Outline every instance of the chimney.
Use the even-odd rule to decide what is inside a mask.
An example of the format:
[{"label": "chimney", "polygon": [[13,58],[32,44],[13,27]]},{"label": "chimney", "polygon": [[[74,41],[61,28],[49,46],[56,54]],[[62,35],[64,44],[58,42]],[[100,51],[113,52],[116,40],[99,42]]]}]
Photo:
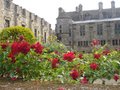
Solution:
[{"label": "chimney", "polygon": [[114,1],[111,1],[111,8],[112,14],[112,18],[115,18],[116,16],[115,3]]},{"label": "chimney", "polygon": [[76,7],[76,12],[79,12],[79,7]]},{"label": "chimney", "polygon": [[99,2],[99,19],[102,19],[103,17],[102,11],[103,7],[103,3],[101,2]]},{"label": "chimney", "polygon": [[83,11],[82,10],[82,5],[80,3],[79,8],[79,12]]},{"label": "chimney", "polygon": [[114,9],[115,7],[115,1],[111,1],[111,8]]},{"label": "chimney", "polygon": [[99,10],[102,10],[103,8],[103,3],[101,2],[99,2]]}]

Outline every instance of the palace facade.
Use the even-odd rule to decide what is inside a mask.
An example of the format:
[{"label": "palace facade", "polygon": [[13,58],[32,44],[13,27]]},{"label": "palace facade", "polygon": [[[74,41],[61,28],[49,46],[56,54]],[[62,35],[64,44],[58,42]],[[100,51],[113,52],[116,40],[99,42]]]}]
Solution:
[{"label": "palace facade", "polygon": [[57,20],[55,32],[59,41],[63,42],[68,48],[72,48],[76,50],[81,51],[90,52],[91,50],[91,42],[93,39],[97,39],[101,42],[100,43],[102,46],[106,44],[107,43],[110,47],[111,48],[120,48],[120,8],[116,8],[115,6],[115,2],[113,1],[111,1],[111,8],[103,9],[103,3],[101,2],[99,2],[97,10],[83,10],[83,6],[80,4],[77,8],[76,6],[76,10],[71,12],[65,12],[63,8],[60,7],[59,10],[59,14],[57,18]]},{"label": "palace facade", "polygon": [[51,26],[51,24],[50,24],[42,18],[27,10],[20,6],[15,4],[12,1],[14,0],[0,0],[0,30],[7,27],[14,26],[21,26],[29,28],[33,31],[35,36],[36,36],[39,41],[41,41],[41,40],[45,42],[47,42],[47,39],[49,35],[50,35],[52,31]]}]

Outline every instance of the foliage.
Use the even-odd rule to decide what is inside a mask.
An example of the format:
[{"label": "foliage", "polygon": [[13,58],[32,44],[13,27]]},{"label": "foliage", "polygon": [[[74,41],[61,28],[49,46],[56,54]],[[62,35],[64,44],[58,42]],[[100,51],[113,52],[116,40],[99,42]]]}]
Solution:
[{"label": "foliage", "polygon": [[103,78],[107,79],[111,79],[113,78],[116,82],[119,78],[120,72],[120,58],[119,60],[120,55],[120,51],[112,50],[107,50],[103,47],[99,48],[101,47],[97,48],[94,42],[94,48],[93,52],[88,54],[84,54],[77,52],[71,52],[67,51],[65,47],[61,47],[61,44],[54,41],[55,42],[50,42],[46,44],[42,45],[38,42],[33,44],[30,44],[24,40],[19,40],[19,42],[13,42],[12,44],[6,43],[2,44],[0,48],[0,73],[1,77],[9,78],[12,80],[20,79],[27,80],[34,80],[47,81],[51,81],[63,83],[80,83],[84,84],[88,83],[92,83],[97,79],[103,79]]},{"label": "foliage", "polygon": [[12,26],[14,27],[3,28],[5,29],[1,30],[2,32],[0,34],[0,39],[2,42],[6,42],[7,41],[12,42],[18,39],[19,36],[24,36],[25,40],[31,43],[34,43],[35,41],[35,37],[32,31],[28,28],[27,28],[20,26]]}]

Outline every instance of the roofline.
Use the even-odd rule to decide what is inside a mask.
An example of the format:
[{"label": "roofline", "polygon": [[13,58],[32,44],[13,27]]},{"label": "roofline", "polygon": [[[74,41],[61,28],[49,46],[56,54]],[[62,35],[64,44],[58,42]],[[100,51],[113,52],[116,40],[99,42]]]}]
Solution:
[{"label": "roofline", "polygon": [[115,21],[119,21],[120,19],[120,18],[108,18],[110,19],[105,19],[95,20],[91,20],[79,21],[73,21],[73,24],[86,23],[91,23],[98,22],[102,22]]}]

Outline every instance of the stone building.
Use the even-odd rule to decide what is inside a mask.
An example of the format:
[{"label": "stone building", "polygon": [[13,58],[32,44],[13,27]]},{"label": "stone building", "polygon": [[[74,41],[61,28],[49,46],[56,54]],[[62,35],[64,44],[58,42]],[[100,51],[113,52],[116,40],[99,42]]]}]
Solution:
[{"label": "stone building", "polygon": [[35,36],[36,36],[39,41],[44,40],[42,41],[47,42],[47,39],[51,32],[52,32],[51,25],[46,21],[42,18],[41,18],[33,13],[25,9],[20,6],[15,4],[12,1],[14,0],[0,0],[0,30],[6,27],[15,26],[21,26],[29,28],[33,31]]},{"label": "stone building", "polygon": [[110,47],[111,48],[119,48],[120,46],[120,8],[116,8],[115,6],[115,2],[113,1],[111,1],[111,8],[105,9],[103,9],[103,3],[101,2],[98,3],[98,9],[96,10],[85,10],[85,12],[82,8],[84,7],[80,4],[77,8],[76,6],[76,10],[71,12],[66,12],[61,8],[59,8],[59,14],[57,18],[57,22],[55,31],[58,39],[59,40],[64,43],[64,44],[70,48],[73,48],[79,51],[84,51],[88,52],[91,50],[90,45],[91,47],[91,42],[93,39],[97,39],[100,40],[100,44],[103,45],[104,45],[107,43]]}]

